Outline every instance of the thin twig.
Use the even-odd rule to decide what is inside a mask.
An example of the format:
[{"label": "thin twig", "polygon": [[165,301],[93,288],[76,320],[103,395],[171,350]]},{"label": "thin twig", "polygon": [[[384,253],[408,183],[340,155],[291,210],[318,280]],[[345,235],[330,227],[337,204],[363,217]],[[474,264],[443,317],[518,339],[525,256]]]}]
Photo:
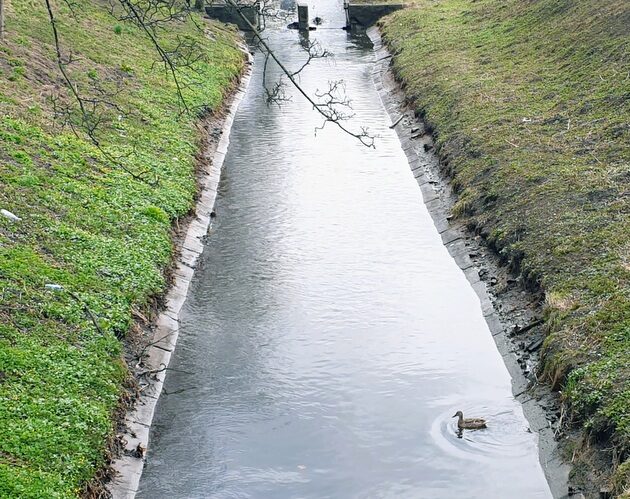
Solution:
[{"label": "thin twig", "polygon": [[97,330],[101,335],[105,334],[104,332],[98,323],[97,319],[86,303],[79,297],[74,293],[68,290],[65,291],[75,300],[81,305],[88,316]]},{"label": "thin twig", "polygon": [[321,103],[316,102],[301,86],[296,79],[284,64],[279,59],[267,43],[263,38],[260,32],[241,11],[237,3],[233,0],[225,0],[229,5],[234,8],[240,17],[253,33],[256,38],[266,51],[276,63],[289,80],[298,91],[313,107],[324,119],[324,124],[330,121],[347,134],[358,139],[361,143],[367,147],[374,148],[374,137],[369,135],[366,129],[362,128],[362,132],[356,133],[344,126],[340,120],[336,118],[334,114],[329,114],[321,107]]},{"label": "thin twig", "polygon": [[390,129],[394,129],[403,119],[405,116],[405,114],[404,114],[400,116],[393,124],[389,126]]}]

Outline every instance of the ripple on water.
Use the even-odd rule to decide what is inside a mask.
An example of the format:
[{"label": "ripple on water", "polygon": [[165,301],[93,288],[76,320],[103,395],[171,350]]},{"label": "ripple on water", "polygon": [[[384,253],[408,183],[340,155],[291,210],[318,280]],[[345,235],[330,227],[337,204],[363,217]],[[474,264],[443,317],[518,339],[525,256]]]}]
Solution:
[{"label": "ripple on water", "polygon": [[[535,436],[531,432],[518,406],[513,402],[498,408],[492,408],[488,405],[472,404],[462,405],[457,409],[450,408],[441,413],[434,421],[431,428],[431,437],[444,452],[455,457],[471,459],[477,461],[481,459],[489,461],[507,458],[520,458],[534,452],[536,447]],[[483,417],[487,422],[487,428],[476,430],[464,430],[460,432],[457,426],[457,418],[452,417],[457,410],[462,410],[464,417]]]}]

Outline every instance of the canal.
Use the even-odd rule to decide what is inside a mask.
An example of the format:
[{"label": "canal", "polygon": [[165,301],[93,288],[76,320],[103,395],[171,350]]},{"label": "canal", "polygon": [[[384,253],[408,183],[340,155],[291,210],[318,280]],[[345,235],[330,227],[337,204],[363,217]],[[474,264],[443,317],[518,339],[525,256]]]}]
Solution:
[{"label": "canal", "polygon": [[[266,105],[261,84],[263,57],[257,53],[253,79],[235,118],[216,205],[217,215],[183,312],[179,341],[156,413],[147,462],[138,497],[151,498],[535,498],[551,496],[538,459],[537,441],[512,394],[509,376],[482,315],[478,297],[441,242],[370,76],[374,59],[369,40],[338,29],[343,23],[341,0],[324,0],[311,6],[311,16],[320,15],[325,24],[309,35],[335,56],[313,61],[300,76],[301,84],[311,93],[328,89],[328,81],[343,79],[354,109],[354,126],[368,125],[377,138],[376,149],[368,149],[330,124],[315,133],[322,120],[295,91],[288,89],[293,101],[281,107]],[[297,32],[278,27],[265,31],[270,43],[291,68],[298,68],[304,60]],[[488,418],[488,429],[457,434],[454,413]],[[278,68],[270,64],[267,79],[278,78]]]}]

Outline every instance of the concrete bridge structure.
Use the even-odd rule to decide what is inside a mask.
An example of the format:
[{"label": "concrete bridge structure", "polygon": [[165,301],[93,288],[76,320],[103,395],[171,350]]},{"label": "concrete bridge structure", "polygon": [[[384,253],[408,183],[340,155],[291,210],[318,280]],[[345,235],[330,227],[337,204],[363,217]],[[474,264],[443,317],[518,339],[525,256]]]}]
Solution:
[{"label": "concrete bridge structure", "polygon": [[[346,24],[345,29],[365,29],[373,25],[382,17],[400,9],[404,8],[405,4],[399,3],[359,0],[347,0],[343,3],[346,16]],[[249,24],[243,20],[238,11],[257,29],[260,25],[260,6],[258,2],[239,4],[239,10],[222,0],[218,0],[206,5],[205,9],[208,16],[223,22],[236,24],[242,31],[251,31]],[[314,28],[310,26],[308,3],[303,0],[297,2],[297,11],[298,17],[297,26],[302,32]]]},{"label": "concrete bridge structure", "polygon": [[346,0],[344,3],[344,8],[346,12],[346,27],[350,29],[365,29],[376,23],[380,18],[405,7],[404,3],[382,2],[358,1]]}]

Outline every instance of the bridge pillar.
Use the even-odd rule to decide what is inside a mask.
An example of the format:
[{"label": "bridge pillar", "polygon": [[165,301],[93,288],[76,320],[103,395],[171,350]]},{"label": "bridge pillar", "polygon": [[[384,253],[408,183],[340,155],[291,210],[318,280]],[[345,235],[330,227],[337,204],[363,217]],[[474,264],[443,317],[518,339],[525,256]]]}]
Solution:
[{"label": "bridge pillar", "polygon": [[298,22],[299,30],[304,31],[308,31],[309,27],[309,20],[308,5],[304,2],[301,1],[297,3],[298,17]]}]

